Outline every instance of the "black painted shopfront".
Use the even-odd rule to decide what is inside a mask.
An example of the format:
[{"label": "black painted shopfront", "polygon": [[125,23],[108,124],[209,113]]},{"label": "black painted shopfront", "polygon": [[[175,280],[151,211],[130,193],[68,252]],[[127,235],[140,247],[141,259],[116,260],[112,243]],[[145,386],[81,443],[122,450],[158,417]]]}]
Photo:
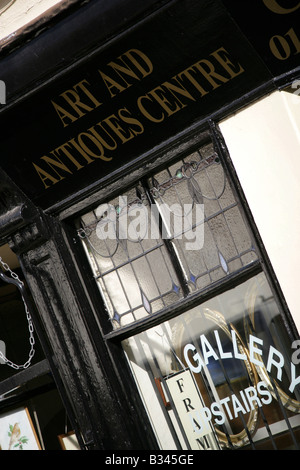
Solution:
[{"label": "black painted shopfront", "polygon": [[[259,100],[285,89],[298,96],[294,85],[299,77],[300,32],[299,27],[300,4],[295,0],[256,0],[248,3],[225,0],[121,1],[65,1],[49,15],[2,43],[0,78],[6,85],[6,103],[0,107],[1,144],[0,235],[3,250],[0,295],[0,339],[7,345],[0,372],[0,417],[23,407],[28,410],[39,447],[47,450],[60,446],[56,436],[74,432],[81,450],[108,450],[299,449],[300,442],[297,327],[272,266],[218,123]],[[14,258],[14,267],[4,255],[9,252]],[[47,401],[52,406],[47,415]]]}]

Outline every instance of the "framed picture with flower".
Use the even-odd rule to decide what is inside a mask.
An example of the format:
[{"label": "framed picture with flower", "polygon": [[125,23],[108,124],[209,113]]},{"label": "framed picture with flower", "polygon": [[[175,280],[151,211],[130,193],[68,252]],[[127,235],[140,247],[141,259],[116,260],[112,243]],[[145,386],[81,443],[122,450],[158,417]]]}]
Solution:
[{"label": "framed picture with flower", "polygon": [[26,407],[21,407],[0,415],[0,450],[42,450],[28,410]]}]

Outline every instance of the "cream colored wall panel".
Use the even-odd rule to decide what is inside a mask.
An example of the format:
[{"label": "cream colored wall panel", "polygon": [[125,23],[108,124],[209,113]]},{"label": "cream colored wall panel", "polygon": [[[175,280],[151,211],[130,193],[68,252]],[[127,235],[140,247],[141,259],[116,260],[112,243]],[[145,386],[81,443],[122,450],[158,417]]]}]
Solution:
[{"label": "cream colored wall panel", "polygon": [[259,231],[297,327],[300,332],[299,292],[300,266],[300,156],[299,148],[300,140],[300,97],[295,94],[283,92],[274,93],[223,121],[220,125],[234,165]]}]

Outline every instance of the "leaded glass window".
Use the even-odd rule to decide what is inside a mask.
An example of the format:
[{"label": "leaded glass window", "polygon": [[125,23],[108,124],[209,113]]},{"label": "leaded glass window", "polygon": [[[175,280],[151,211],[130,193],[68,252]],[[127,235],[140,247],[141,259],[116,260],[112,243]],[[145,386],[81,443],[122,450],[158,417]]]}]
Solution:
[{"label": "leaded glass window", "polygon": [[[270,283],[272,272],[270,265],[262,262],[262,245],[255,227],[251,227],[251,217],[244,200],[240,196],[240,187],[220,136],[213,131],[214,145],[208,141],[200,147],[180,155],[162,166],[153,167],[150,172],[125,189],[102,201],[80,219],[77,229],[105,306],[111,329],[104,332],[107,342],[119,340],[158,443],[161,449],[281,449],[298,448],[300,423],[299,366],[299,341],[295,339],[278,287]],[[99,318],[104,319],[102,309]]]},{"label": "leaded glass window", "polygon": [[201,292],[253,263],[257,258],[251,237],[246,226],[238,203],[227,177],[219,156],[210,142],[196,150],[186,155],[179,160],[139,181],[133,187],[111,199],[100,204],[81,218],[81,226],[77,232],[83,243],[98,286],[105,303],[113,329],[121,328],[154,314],[161,313],[193,293]]}]

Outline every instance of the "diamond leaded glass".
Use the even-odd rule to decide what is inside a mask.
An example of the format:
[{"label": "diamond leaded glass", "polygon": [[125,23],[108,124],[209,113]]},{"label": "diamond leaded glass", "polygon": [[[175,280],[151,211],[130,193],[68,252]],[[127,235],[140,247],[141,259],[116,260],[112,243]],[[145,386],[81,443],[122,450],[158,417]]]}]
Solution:
[{"label": "diamond leaded glass", "polygon": [[136,186],[82,216],[81,227],[78,231],[106,306],[113,328],[119,328],[161,311],[194,292],[202,290],[232,273],[236,272],[257,259],[252,242],[233,192],[231,189],[218,155],[214,152],[212,145],[208,144],[148,178],[144,181],[139,181]]}]

